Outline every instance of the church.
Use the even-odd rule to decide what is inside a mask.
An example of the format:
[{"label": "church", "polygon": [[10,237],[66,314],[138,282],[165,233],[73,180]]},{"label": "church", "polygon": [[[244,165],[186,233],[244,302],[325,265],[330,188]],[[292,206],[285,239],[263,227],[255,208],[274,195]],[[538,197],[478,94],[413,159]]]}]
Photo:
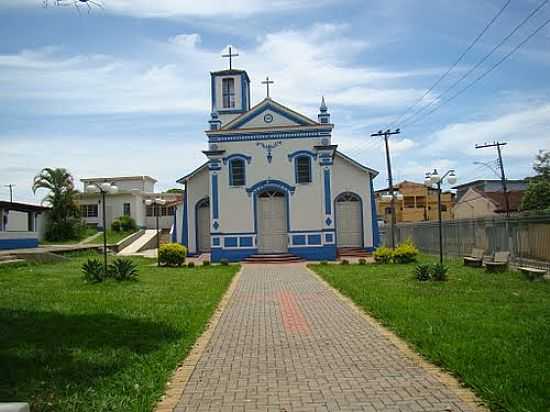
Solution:
[{"label": "church", "polygon": [[336,260],[338,248],[351,248],[372,251],[379,245],[379,235],[373,186],[373,181],[378,172],[352,159],[340,151],[332,137],[333,127],[327,105],[322,97],[316,121],[270,98],[269,89],[270,81],[266,78],[267,97],[251,108],[250,80],[246,71],[231,68],[231,64],[229,69],[211,72],[211,113],[207,132],[208,148],[204,152],[206,162],[177,181],[186,186],[183,201],[176,214],[174,236],[178,242],[186,246],[191,257],[209,252],[212,261],[239,261],[259,255],[290,254],[306,260]]}]

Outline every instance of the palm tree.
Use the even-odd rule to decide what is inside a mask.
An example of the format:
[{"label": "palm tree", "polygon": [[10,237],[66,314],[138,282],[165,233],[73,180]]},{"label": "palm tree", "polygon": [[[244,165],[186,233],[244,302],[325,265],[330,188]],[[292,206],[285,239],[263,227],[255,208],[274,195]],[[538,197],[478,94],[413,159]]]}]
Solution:
[{"label": "palm tree", "polygon": [[32,189],[34,193],[41,189],[47,189],[48,193],[41,202],[51,207],[48,217],[48,227],[46,237],[50,240],[64,240],[76,238],[79,224],[79,211],[75,201],[75,196],[77,192],[74,185],[74,180],[71,174],[65,168],[44,168],[34,177]]}]

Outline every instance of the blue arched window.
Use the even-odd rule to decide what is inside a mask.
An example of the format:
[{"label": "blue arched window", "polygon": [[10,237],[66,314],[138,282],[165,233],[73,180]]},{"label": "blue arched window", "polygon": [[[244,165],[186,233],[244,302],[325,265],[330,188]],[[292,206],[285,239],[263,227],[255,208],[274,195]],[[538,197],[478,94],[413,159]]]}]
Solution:
[{"label": "blue arched window", "polygon": [[302,155],[295,158],[295,169],[296,183],[306,184],[307,183],[311,183],[312,181],[311,157],[306,155]]},{"label": "blue arched window", "polygon": [[245,171],[245,161],[240,158],[236,158],[229,161],[229,182],[231,186],[243,186],[246,184]]}]

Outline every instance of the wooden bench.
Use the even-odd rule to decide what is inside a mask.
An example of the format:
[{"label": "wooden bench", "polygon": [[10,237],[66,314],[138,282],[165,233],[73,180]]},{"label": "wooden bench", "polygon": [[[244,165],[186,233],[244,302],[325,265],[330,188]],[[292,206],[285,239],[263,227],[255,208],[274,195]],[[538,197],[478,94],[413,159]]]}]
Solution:
[{"label": "wooden bench", "polygon": [[547,271],[543,269],[534,268],[530,267],[520,267],[518,268],[529,280],[533,281],[538,280],[542,280],[544,275],[548,272]]},{"label": "wooden bench", "polygon": [[484,253],[483,249],[473,248],[472,251],[471,256],[464,256],[464,266],[478,267],[482,267]]},{"label": "wooden bench", "polygon": [[510,252],[496,252],[491,260],[485,261],[486,271],[494,273],[498,272],[502,272],[507,271]]}]

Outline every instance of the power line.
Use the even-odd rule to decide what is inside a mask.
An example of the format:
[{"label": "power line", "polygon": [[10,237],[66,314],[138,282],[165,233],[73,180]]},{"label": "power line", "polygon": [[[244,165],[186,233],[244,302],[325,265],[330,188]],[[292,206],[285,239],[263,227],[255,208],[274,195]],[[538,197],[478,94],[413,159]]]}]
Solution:
[{"label": "power line", "polygon": [[[420,121],[431,114],[438,110],[446,104],[450,102],[462,94],[473,86],[489,74],[499,66],[512,55],[524,45],[539,32],[550,23],[550,18],[542,24],[525,39],[493,65],[470,83],[453,95],[442,102],[441,104],[430,111],[415,119],[412,123],[408,123],[407,126],[411,127],[415,125]],[[544,1],[548,2],[549,0]]]},{"label": "power line", "polygon": [[424,93],[422,97],[412,104],[402,113],[398,119],[393,121],[390,126],[391,127],[400,122],[404,118],[406,114],[424,100],[425,97],[434,89],[439,85],[441,81],[445,79],[451,72],[462,60],[466,55],[478,42],[508,6],[512,0],[508,0],[503,6],[478,35],[463,52],[459,57],[449,68],[444,74],[440,76],[432,86]]}]

